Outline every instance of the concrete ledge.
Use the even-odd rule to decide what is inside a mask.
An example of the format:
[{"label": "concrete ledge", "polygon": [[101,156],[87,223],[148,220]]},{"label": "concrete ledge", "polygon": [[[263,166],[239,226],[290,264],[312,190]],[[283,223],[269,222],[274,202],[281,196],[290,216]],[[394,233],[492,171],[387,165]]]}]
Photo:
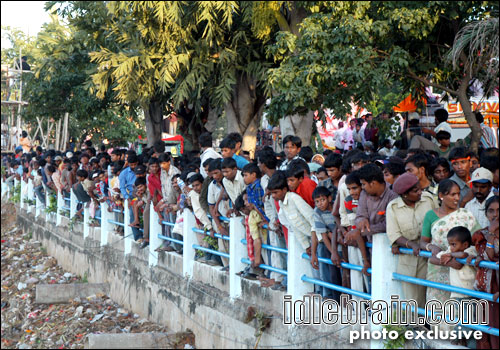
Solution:
[{"label": "concrete ledge", "polygon": [[85,347],[87,349],[150,349],[171,348],[175,348],[179,341],[179,333],[123,333],[121,334],[88,334],[87,341]]},{"label": "concrete ledge", "polygon": [[66,303],[75,298],[85,298],[92,295],[103,294],[108,294],[109,290],[109,283],[103,283],[91,284],[89,283],[77,283],[73,284],[60,284],[62,285],[38,284],[36,287],[36,295],[35,302],[38,303],[47,304]]}]

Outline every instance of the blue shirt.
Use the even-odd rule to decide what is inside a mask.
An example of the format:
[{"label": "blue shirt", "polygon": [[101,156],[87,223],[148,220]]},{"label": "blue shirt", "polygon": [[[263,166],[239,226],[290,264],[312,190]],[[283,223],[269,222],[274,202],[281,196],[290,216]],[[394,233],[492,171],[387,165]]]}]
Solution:
[{"label": "blue shirt", "polygon": [[121,172],[119,176],[120,186],[120,190],[122,195],[124,199],[128,199],[132,197],[134,188],[134,184],[136,179],[136,176],[133,170],[129,167],[128,167],[121,171]]},{"label": "blue shirt", "polygon": [[48,181],[48,179],[44,169],[44,167],[40,167],[41,171],[42,178],[43,184],[45,184],[46,185]]},{"label": "blue shirt", "polygon": [[263,214],[265,218],[269,221],[265,214],[264,209],[263,211],[264,205],[263,201],[264,195],[264,191],[261,185],[260,180],[261,179],[256,179],[252,184],[248,185],[246,190],[247,192],[248,202],[254,204],[259,211]]},{"label": "blue shirt", "polygon": [[246,165],[250,162],[243,157],[235,154],[233,154],[232,158],[236,161],[237,165],[237,167],[239,170],[243,170],[241,169]]}]

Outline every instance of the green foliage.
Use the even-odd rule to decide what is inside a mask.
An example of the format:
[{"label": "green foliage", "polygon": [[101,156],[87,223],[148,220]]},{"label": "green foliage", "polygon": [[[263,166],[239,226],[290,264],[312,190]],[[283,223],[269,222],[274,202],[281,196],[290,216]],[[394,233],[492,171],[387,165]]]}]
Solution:
[{"label": "green foliage", "polygon": [[48,214],[56,213],[57,211],[57,197],[51,194],[49,196],[49,202],[44,211]]},{"label": "green foliage", "polygon": [[463,73],[460,69],[455,70],[443,59],[449,49],[460,26],[468,20],[484,18],[497,6],[495,2],[411,2],[407,1],[391,2],[341,2],[326,2],[322,11],[308,16],[302,23],[299,35],[280,33],[275,44],[268,47],[268,54],[279,60],[280,67],[269,69],[268,84],[268,96],[274,96],[267,109],[274,122],[282,116],[318,109],[322,118],[323,108],[330,108],[337,117],[345,118],[351,111],[350,102],[365,108],[376,106],[383,100],[383,91],[391,90],[397,81],[401,83],[396,95],[403,96],[409,92],[418,97],[423,94],[423,87],[431,82],[440,89],[457,90]]},{"label": "green foliage", "polygon": [[398,333],[398,337],[395,339],[391,339],[387,338],[383,343],[384,347],[384,349],[402,349],[405,347],[406,339],[404,335],[407,329],[406,327],[397,325],[390,324],[388,325],[383,325],[383,328],[387,330],[387,334],[388,333],[392,331],[396,331]]},{"label": "green foliage", "polygon": [[9,199],[12,203],[20,203],[21,193],[21,185],[20,183],[13,187],[12,194]]}]

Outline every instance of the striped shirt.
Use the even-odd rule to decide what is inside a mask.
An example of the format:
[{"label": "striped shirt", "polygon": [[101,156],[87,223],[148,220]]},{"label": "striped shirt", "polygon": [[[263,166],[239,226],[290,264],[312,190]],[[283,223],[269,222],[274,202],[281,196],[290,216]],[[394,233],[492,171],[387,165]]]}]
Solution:
[{"label": "striped shirt", "polygon": [[331,212],[327,210],[322,212],[317,206],[314,210],[314,230],[317,235],[319,243],[322,241],[322,234],[329,232],[335,232],[335,223],[334,218]]}]

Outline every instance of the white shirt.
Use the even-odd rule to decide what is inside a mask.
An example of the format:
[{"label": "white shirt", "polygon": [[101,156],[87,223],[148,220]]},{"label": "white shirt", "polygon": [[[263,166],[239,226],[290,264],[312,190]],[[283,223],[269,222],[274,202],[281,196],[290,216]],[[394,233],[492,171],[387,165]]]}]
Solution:
[{"label": "white shirt", "polygon": [[208,217],[207,213],[202,209],[200,204],[199,201],[199,194],[193,190],[189,192],[188,197],[190,198],[194,214],[197,219],[202,223],[204,228],[208,230],[212,230],[212,225],[210,220]]},{"label": "white shirt", "polygon": [[214,159],[222,158],[222,155],[221,155],[215,151],[212,147],[210,147],[204,150],[200,157],[201,162],[200,167],[200,173],[205,179],[208,175],[205,171],[203,164],[206,160],[211,158]]},{"label": "white shirt", "polygon": [[245,190],[246,186],[244,182],[244,180],[240,170],[237,170],[237,173],[235,177],[232,182],[224,177],[222,181],[226,192],[234,205],[235,202],[238,196]]},{"label": "white shirt", "polygon": [[311,233],[314,232],[314,210],[298,194],[291,192],[287,192],[283,201],[280,201],[280,212],[282,211],[286,218],[289,224],[288,228],[292,228],[295,236],[305,251],[311,244]]},{"label": "white shirt", "polygon": [[485,205],[487,200],[494,195],[492,191],[491,190],[487,198],[481,203],[475,198],[467,203],[465,206],[465,209],[469,210],[474,216],[478,222],[481,228],[485,228],[489,225],[489,221],[486,216],[485,210]]},{"label": "white shirt", "polygon": [[[222,190],[222,185],[219,185],[214,179],[209,185],[207,199],[209,205],[216,205],[218,199]],[[219,203],[218,210],[221,216],[226,216],[229,209],[228,202],[227,200],[221,200]]]}]

